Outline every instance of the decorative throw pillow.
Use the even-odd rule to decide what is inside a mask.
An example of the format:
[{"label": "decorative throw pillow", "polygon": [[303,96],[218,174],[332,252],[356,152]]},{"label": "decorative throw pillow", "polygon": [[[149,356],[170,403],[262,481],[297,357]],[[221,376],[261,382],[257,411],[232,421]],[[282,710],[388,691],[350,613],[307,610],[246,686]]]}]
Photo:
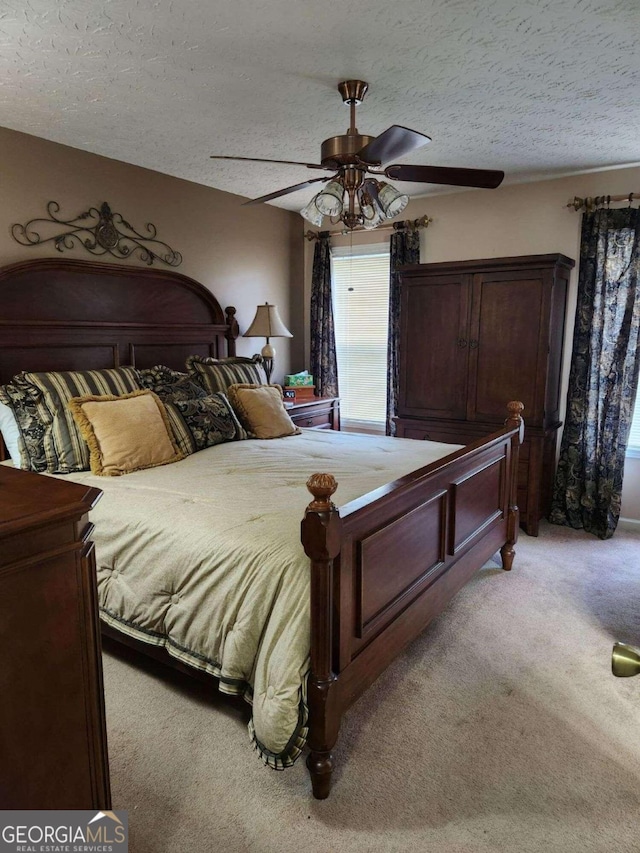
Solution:
[{"label": "decorative throw pillow", "polygon": [[122,396],[106,395],[89,395],[68,400],[68,406],[90,450],[90,467],[95,475],[116,476],[177,461],[183,458],[183,454],[175,444],[164,406],[158,397],[148,390],[139,390]]},{"label": "decorative throw pillow", "polygon": [[86,395],[121,395],[140,389],[137,370],[131,367],[116,368],[81,371],[55,372],[27,372],[19,374],[4,386],[0,394],[0,401],[13,408],[21,433],[19,447],[21,455],[21,467],[39,472],[52,473],[69,473],[89,469],[89,451],[67,405],[70,398]]},{"label": "decorative throw pillow", "polygon": [[301,433],[292,421],[283,404],[282,388],[278,385],[233,384],[227,390],[229,400],[244,427],[253,438],[266,439],[278,438]]},{"label": "decorative throw pillow", "polygon": [[19,448],[20,436],[20,431],[13,409],[4,403],[0,403],[0,434],[2,435],[8,455],[16,467],[19,467],[21,462],[21,456]]},{"label": "decorative throw pillow", "polygon": [[261,356],[255,356],[251,358],[239,357],[232,357],[224,359],[216,359],[194,355],[187,358],[186,365],[189,372],[210,395],[219,392],[225,393],[228,387],[233,384],[265,384],[266,377],[261,366],[262,360]]},{"label": "decorative throw pillow", "polygon": [[23,379],[22,375],[18,375],[5,385],[0,387],[0,400],[13,411],[19,432],[18,441],[19,463],[21,468],[28,470],[46,470],[43,445],[45,430],[45,426],[38,415],[37,406],[40,394],[36,389]]},{"label": "decorative throw pillow", "polygon": [[220,393],[195,399],[165,402],[166,411],[179,449],[186,455],[225,442],[248,437],[240,424],[226,396]]},{"label": "decorative throw pillow", "polygon": [[173,402],[196,399],[206,397],[207,393],[194,377],[187,373],[176,371],[164,365],[157,365],[151,368],[138,369],[139,379],[141,387],[152,391],[158,395],[163,402]]}]

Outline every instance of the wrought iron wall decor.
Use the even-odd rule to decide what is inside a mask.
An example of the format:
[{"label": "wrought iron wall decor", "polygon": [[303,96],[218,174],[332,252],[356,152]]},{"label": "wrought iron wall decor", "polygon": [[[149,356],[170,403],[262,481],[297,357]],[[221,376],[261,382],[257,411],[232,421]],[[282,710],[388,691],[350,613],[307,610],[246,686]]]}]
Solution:
[{"label": "wrought iron wall decor", "polygon": [[[48,217],[35,218],[22,225],[17,223],[12,226],[11,233],[14,239],[23,246],[32,246],[52,242],[59,252],[74,248],[79,244],[93,255],[109,254],[119,259],[135,257],[151,266],[156,260],[173,267],[180,266],[183,256],[157,237],[157,228],[151,223],[146,223],[145,233],[140,233],[118,213],[112,212],[108,203],[103,202],[100,208],[92,207],[73,219],[65,220],[59,217],[60,205],[54,201],[49,201],[46,207]],[[41,236],[42,225],[46,228],[45,234],[51,232],[52,225],[62,225],[66,229],[50,236]]]}]

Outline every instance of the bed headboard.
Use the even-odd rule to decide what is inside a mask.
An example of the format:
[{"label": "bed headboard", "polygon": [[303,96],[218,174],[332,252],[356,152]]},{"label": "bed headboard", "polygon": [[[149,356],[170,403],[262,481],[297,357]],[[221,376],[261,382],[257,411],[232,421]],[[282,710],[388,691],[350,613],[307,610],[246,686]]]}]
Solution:
[{"label": "bed headboard", "polygon": [[218,357],[235,354],[235,341],[238,331],[234,308],[223,309],[209,290],[194,280],[172,271],[53,258],[49,258],[14,264],[0,269],[0,385],[22,370],[40,371],[107,368],[122,365],[148,367],[161,363],[183,371],[186,357],[191,354]]}]

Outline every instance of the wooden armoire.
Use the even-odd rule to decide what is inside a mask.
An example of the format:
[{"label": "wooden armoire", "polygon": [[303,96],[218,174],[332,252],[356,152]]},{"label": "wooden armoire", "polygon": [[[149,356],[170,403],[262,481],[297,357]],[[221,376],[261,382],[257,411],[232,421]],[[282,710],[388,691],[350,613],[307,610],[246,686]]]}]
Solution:
[{"label": "wooden armoire", "polygon": [[400,380],[396,434],[401,437],[466,444],[491,431],[504,421],[507,401],[518,400],[524,402],[525,440],[520,452],[518,501],[523,529],[531,535],[538,535],[539,520],[548,511],[554,475],[559,416],[562,357],[568,279],[575,262],[561,254],[527,256],[413,265],[401,268]]}]

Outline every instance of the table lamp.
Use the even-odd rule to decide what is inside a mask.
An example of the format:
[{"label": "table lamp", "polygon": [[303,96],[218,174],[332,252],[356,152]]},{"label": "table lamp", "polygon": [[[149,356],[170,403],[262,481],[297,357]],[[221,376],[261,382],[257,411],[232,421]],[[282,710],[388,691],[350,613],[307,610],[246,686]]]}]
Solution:
[{"label": "table lamp", "polygon": [[293,337],[292,333],[285,326],[279,315],[277,306],[267,303],[258,306],[253,320],[243,337],[266,337],[266,344],[261,351],[267,381],[269,385],[276,351],[270,343],[270,337]]}]

